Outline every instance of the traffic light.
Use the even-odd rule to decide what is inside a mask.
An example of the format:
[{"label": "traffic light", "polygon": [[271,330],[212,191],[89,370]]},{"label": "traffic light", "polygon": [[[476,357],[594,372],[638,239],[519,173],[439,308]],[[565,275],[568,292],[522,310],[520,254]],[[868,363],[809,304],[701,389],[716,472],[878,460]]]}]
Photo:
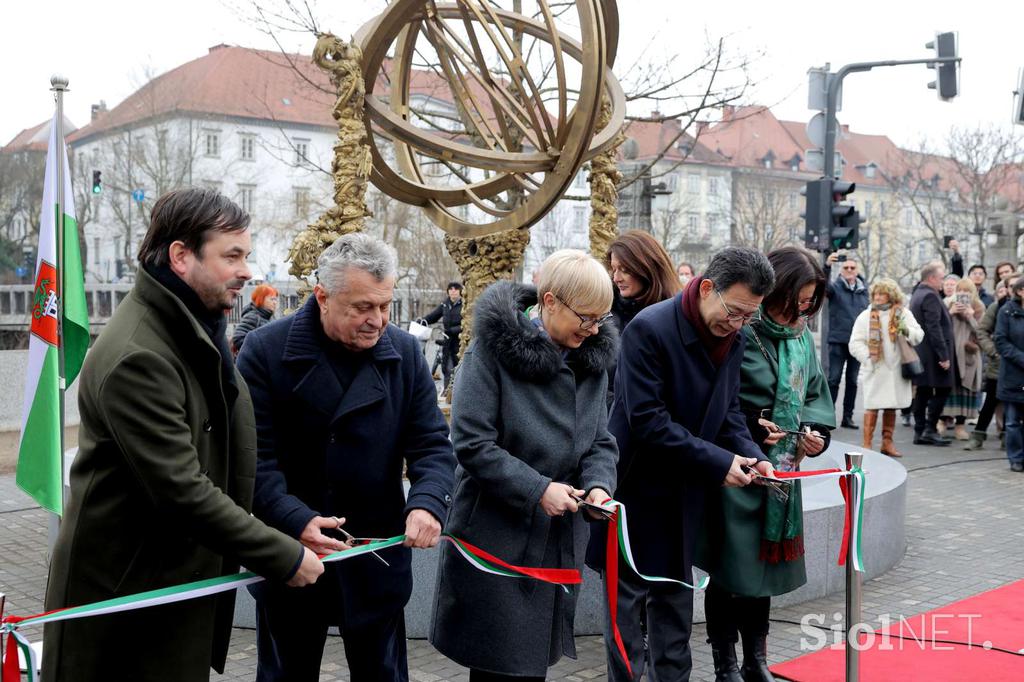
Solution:
[{"label": "traffic light", "polygon": [[849,194],[853,193],[855,189],[855,183],[837,180],[831,183],[830,238],[830,249],[856,249],[859,242],[860,215],[854,205],[843,203]]},{"label": "traffic light", "polygon": [[102,191],[102,186],[101,171],[95,169],[92,173],[92,194],[100,194]]},{"label": "traffic light", "polygon": [[[959,61],[950,61],[949,62],[929,64],[929,68],[936,68],[937,80],[929,83],[928,87],[936,90],[940,100],[948,101],[958,96],[959,84]],[[935,50],[935,57],[940,58],[956,58],[958,54],[958,41],[956,32],[944,32],[936,34],[935,40],[926,44],[926,48]]]},{"label": "traffic light", "polygon": [[801,189],[801,193],[806,197],[806,210],[801,214],[805,219],[805,246],[811,250],[822,251],[828,250],[828,244],[821,242],[830,225],[830,211],[831,205],[832,181],[824,178],[818,180],[808,181],[805,187]]}]

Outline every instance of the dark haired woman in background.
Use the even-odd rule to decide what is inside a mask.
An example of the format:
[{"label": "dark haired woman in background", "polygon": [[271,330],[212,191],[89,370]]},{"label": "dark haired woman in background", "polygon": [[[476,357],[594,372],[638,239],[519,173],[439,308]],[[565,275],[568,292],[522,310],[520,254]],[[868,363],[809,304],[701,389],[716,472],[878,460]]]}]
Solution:
[{"label": "dark haired woman in background", "polygon": [[[774,679],[767,667],[766,650],[771,596],[789,592],[806,583],[800,485],[795,482],[779,488],[789,491],[788,497],[765,485],[751,485],[744,488],[723,488],[708,498],[708,510],[697,564],[709,572],[712,579],[706,597],[707,628],[718,682],[761,682]],[[745,353],[741,373],[740,402],[752,435],[778,471],[796,470],[804,456],[816,456],[826,449],[835,423],[834,405],[806,322],[820,310],[828,281],[815,255],[800,247],[782,247],[767,254],[776,274],[775,286],[762,302],[759,317],[745,328]],[[744,658],[741,673],[734,646],[741,634]]]},{"label": "dark haired woman in background", "polygon": [[[610,246],[605,258],[605,264],[611,275],[614,286],[614,296],[612,311],[617,328],[621,332],[637,313],[650,305],[672,297],[681,291],[682,287],[673,267],[671,259],[661,244],[648,233],[640,230],[630,230],[619,236]],[[608,383],[608,403],[611,408],[614,387],[615,369],[614,363],[609,370]]]}]

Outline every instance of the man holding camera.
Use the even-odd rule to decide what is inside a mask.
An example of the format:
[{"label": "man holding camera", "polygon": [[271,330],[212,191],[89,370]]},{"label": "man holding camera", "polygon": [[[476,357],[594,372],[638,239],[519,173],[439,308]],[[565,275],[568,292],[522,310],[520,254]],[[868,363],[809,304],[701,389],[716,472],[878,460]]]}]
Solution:
[{"label": "man holding camera", "polygon": [[829,266],[839,262],[841,274],[830,283],[826,291],[829,302],[829,333],[828,337],[829,351],[828,383],[832,398],[835,404],[844,370],[846,376],[841,427],[854,429],[858,428],[853,419],[857,388],[857,381],[860,364],[850,353],[849,344],[854,322],[859,315],[870,304],[868,289],[860,274],[857,261],[842,253],[836,252],[829,255],[827,262]]}]

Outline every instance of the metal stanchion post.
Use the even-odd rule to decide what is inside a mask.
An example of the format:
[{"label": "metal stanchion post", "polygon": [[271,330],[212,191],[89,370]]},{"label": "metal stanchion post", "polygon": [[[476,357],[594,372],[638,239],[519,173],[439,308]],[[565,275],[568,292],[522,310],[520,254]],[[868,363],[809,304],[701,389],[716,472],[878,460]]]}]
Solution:
[{"label": "metal stanchion post", "polygon": [[[845,673],[846,682],[859,682],[859,649],[854,645],[859,645],[859,627],[862,617],[862,586],[860,573],[854,570],[855,538],[852,531],[847,541],[846,582],[846,602],[845,627],[846,637],[845,660],[846,664]],[[845,456],[846,470],[862,466],[863,454],[858,452],[847,452]],[[848,476],[847,480],[850,499],[855,500],[859,494],[859,481],[853,476]],[[846,513],[852,513],[852,503]]]}]

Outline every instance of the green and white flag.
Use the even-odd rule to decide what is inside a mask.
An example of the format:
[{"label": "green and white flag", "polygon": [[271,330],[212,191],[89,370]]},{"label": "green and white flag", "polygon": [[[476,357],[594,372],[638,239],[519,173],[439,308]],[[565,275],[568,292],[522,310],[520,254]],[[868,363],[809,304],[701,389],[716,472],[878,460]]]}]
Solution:
[{"label": "green and white flag", "polygon": [[[29,358],[26,380],[22,429],[16,477],[17,485],[49,511],[62,515],[62,472],[60,395],[62,382],[59,358],[59,344],[64,344],[64,381],[67,386],[77,377],[89,343],[89,324],[69,168],[64,139],[57,137],[57,118],[55,114],[51,127],[46,163],[34,292],[31,307]],[[63,216],[58,215],[58,162],[63,166]],[[63,256],[58,259],[57,230],[63,228]],[[58,289],[63,297],[63,322],[59,325]],[[58,288],[58,277],[62,278],[63,286]]]}]

